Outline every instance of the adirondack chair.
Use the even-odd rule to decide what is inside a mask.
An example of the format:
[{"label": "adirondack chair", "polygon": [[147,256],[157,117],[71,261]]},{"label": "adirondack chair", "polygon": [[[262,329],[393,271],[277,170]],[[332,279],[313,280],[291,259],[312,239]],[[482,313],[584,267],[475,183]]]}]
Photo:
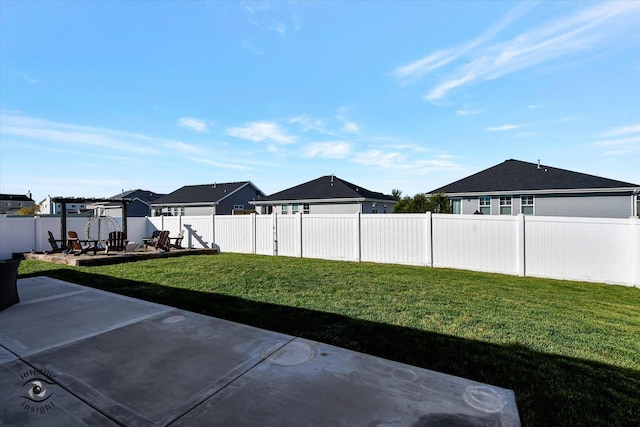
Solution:
[{"label": "adirondack chair", "polygon": [[145,246],[154,242],[158,237],[161,231],[162,230],[154,230],[152,233],[151,237],[149,237],[143,238],[143,243]]},{"label": "adirondack chair", "polygon": [[176,242],[168,244],[172,248],[180,249],[184,249],[181,245],[182,241],[184,237],[184,230],[181,230],[176,238],[169,238],[169,241],[173,240]]},{"label": "adirondack chair", "polygon": [[57,252],[61,252],[65,250],[66,249],[58,245],[58,242],[62,243],[65,241],[61,239],[55,239],[55,238],[51,231],[47,231],[49,236],[48,240],[52,248],[51,252],[55,253]]},{"label": "adirondack chair", "polygon": [[169,240],[169,231],[161,231],[155,241],[147,242],[144,246],[145,250],[150,249],[157,251],[170,251]]},{"label": "adirondack chair", "polygon": [[73,253],[75,255],[80,255],[85,253],[92,250],[95,256],[97,249],[97,241],[80,240],[76,231],[68,231],[68,237],[69,253]]},{"label": "adirondack chair", "polygon": [[113,231],[108,234],[108,239],[106,243],[106,254],[108,255],[110,251],[125,251],[128,242],[125,233],[121,231]]}]

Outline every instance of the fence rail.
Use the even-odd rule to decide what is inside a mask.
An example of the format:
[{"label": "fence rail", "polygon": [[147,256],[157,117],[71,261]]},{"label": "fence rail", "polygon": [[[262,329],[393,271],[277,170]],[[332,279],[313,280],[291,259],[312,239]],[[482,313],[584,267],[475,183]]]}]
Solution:
[{"label": "fence rail", "polygon": [[[183,244],[192,247],[217,247],[227,252],[397,264],[455,268],[516,275],[599,282],[640,287],[640,220],[634,218],[626,219],[508,216],[449,215],[425,213],[427,214],[255,215],[229,216],[225,215],[128,218],[129,240],[140,242],[155,229],[168,230],[174,237],[181,229],[186,232]],[[9,258],[11,253],[48,250],[47,229],[59,238],[60,218],[0,218],[0,258]],[[84,230],[88,218],[69,218],[68,230]]]}]

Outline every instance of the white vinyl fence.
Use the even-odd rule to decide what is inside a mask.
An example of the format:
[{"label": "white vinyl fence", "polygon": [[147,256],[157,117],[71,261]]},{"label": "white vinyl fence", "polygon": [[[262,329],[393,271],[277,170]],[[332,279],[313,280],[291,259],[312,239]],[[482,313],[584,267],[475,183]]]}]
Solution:
[{"label": "white vinyl fence", "polygon": [[[640,287],[640,219],[622,219],[515,216],[447,215],[426,213],[421,214],[271,215],[251,215],[231,216],[225,215],[128,218],[129,240],[140,241],[156,229],[169,231],[175,237],[182,229],[185,233],[184,246],[199,248],[218,247],[224,252],[271,255],[455,268],[516,275],[609,283]],[[59,237],[60,218],[0,218],[0,258],[10,257],[13,252],[41,251],[49,249],[46,230],[51,230]],[[69,218],[68,230],[84,230],[87,219]]]}]

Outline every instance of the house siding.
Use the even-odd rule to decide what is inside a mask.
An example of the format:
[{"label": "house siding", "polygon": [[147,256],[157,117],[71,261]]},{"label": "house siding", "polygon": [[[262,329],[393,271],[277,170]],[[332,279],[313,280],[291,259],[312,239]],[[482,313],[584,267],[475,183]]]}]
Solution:
[{"label": "house siding", "polygon": [[220,201],[216,208],[217,214],[232,214],[234,205],[243,205],[245,210],[249,210],[254,209],[254,205],[250,204],[249,201],[259,200],[256,195],[257,189],[251,185],[247,185],[230,196]]},{"label": "house siding", "polygon": [[[619,218],[627,218],[633,215],[632,209],[633,203],[630,194],[587,194],[583,195],[534,195],[534,216],[560,216],[583,217]],[[462,214],[472,214],[479,209],[479,197],[462,197]],[[512,210],[511,215],[517,215],[521,213],[521,195],[512,195]],[[500,198],[496,196],[491,196],[491,215],[500,215]]]},{"label": "house siding", "polygon": [[630,195],[610,195],[588,195],[562,196],[556,195],[552,197],[546,196],[536,196],[534,202],[536,215],[551,216],[595,217],[620,218],[628,218],[632,215],[630,199]]}]

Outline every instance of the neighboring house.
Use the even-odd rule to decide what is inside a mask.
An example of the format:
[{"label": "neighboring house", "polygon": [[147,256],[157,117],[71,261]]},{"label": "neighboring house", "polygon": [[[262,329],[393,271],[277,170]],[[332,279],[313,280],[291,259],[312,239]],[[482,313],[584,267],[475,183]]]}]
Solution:
[{"label": "neighboring house", "polygon": [[[49,195],[39,203],[40,208],[39,215],[60,215],[62,210],[61,203],[57,202],[54,202],[52,197]],[[71,203],[66,203],[66,210],[67,214],[86,214],[90,209],[84,201],[79,200]]]},{"label": "neighboring house", "polygon": [[[151,204],[161,197],[165,196],[165,194],[160,194],[145,190],[138,189],[134,190],[125,191],[117,195],[111,197],[108,199],[119,200],[126,199],[130,201],[126,204],[127,217],[144,217],[152,215],[152,211]],[[110,203],[106,202],[95,206],[101,209],[105,209],[108,216],[117,217],[122,217],[122,204],[119,202]]]},{"label": "neighboring house", "polygon": [[254,211],[251,202],[265,197],[264,193],[249,181],[240,182],[185,186],[169,194],[159,198],[152,203],[153,216],[203,215],[220,214],[242,214]]},{"label": "neighboring house", "polygon": [[638,215],[638,206],[640,189],[639,185],[543,165],[511,159],[497,165],[442,187],[432,190],[429,194],[443,193],[452,200],[453,213],[466,214],[516,215],[520,213],[541,216],[561,216],[625,218]]},{"label": "neighboring house", "polygon": [[7,215],[13,215],[18,213],[23,207],[30,208],[35,206],[35,203],[32,197],[30,190],[26,195],[6,194],[0,194],[0,214]]},{"label": "neighboring house", "polygon": [[391,213],[396,202],[392,196],[371,191],[343,180],[333,175],[328,175],[287,189],[253,202],[259,213],[266,214],[274,213],[283,214],[294,214],[298,213],[311,214],[377,213]]}]

